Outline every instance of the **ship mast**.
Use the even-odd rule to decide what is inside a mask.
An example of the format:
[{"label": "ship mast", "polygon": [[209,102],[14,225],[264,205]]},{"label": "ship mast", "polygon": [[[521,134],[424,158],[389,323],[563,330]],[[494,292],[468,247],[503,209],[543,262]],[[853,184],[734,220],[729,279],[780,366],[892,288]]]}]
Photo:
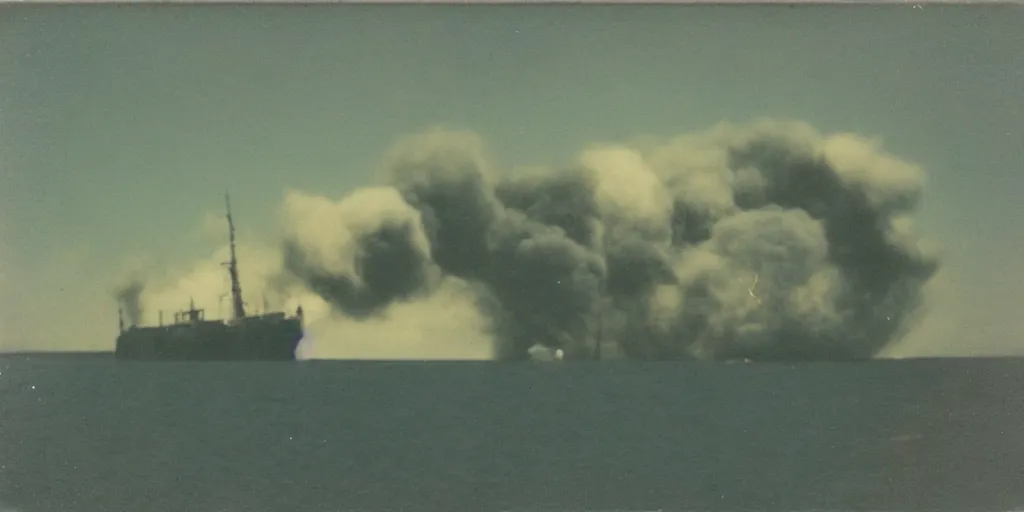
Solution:
[{"label": "ship mast", "polygon": [[229,272],[231,280],[231,287],[233,311],[234,320],[242,319],[245,315],[244,306],[238,273],[237,261],[235,243],[235,232],[230,207],[230,201],[229,196],[226,192],[225,196],[226,204],[226,214],[229,230],[230,254],[230,260],[228,263]]}]

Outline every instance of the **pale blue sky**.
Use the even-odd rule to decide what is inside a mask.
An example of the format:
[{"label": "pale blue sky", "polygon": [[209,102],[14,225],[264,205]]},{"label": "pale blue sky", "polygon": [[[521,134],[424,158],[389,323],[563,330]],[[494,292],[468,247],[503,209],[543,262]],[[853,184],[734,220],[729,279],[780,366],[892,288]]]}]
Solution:
[{"label": "pale blue sky", "polygon": [[54,346],[56,338],[73,337],[90,349],[112,344],[117,322],[108,290],[126,258],[148,253],[185,260],[208,256],[214,242],[196,244],[194,233],[206,212],[219,212],[221,192],[231,187],[237,216],[248,231],[271,225],[285,187],[336,196],[372,181],[377,161],[397,137],[438,123],[479,132],[504,166],[565,163],[587,143],[700,130],[722,120],[743,121],[763,116],[805,120],[822,130],[882,136],[888,151],[924,166],[929,176],[922,230],[944,248],[953,297],[944,307],[932,352],[1024,353],[1024,325],[1019,306],[1024,300],[1024,214],[1018,201],[1024,182],[1024,9],[1012,7],[624,7],[269,6],[261,7],[117,6],[7,6],[0,8],[0,161],[2,167],[4,347]]}]

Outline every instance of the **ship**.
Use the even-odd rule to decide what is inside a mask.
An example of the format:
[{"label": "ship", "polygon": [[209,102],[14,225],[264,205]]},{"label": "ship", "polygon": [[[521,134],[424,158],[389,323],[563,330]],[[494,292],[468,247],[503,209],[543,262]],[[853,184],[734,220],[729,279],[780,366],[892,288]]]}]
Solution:
[{"label": "ship", "polygon": [[172,323],[164,325],[161,311],[158,326],[125,326],[123,310],[119,308],[119,334],[116,341],[115,358],[126,360],[215,361],[284,361],[295,360],[295,353],[303,334],[303,311],[300,305],[291,317],[277,310],[248,316],[242,295],[235,244],[235,229],[231,211],[229,194],[225,194],[226,215],[230,248],[230,259],[226,264],[231,284],[232,313],[229,319],[206,319],[205,309],[197,309],[192,299],[188,309],[174,313]]}]

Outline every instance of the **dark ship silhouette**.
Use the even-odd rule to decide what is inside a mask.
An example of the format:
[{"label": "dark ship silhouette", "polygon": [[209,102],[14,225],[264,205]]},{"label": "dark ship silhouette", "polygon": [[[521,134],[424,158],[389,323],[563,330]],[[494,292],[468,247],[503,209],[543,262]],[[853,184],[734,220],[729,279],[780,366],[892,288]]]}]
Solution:
[{"label": "dark ship silhouette", "polygon": [[188,309],[175,313],[173,324],[164,325],[160,314],[160,325],[144,327],[132,325],[125,329],[123,311],[119,309],[120,333],[116,342],[115,357],[119,359],[136,360],[295,360],[295,351],[303,335],[303,313],[300,305],[294,317],[288,317],[282,312],[272,312],[247,316],[241,290],[235,246],[235,232],[230,207],[230,198],[225,195],[230,247],[230,261],[226,263],[231,280],[232,318],[228,320],[206,320],[204,309],[196,309],[192,300]]}]

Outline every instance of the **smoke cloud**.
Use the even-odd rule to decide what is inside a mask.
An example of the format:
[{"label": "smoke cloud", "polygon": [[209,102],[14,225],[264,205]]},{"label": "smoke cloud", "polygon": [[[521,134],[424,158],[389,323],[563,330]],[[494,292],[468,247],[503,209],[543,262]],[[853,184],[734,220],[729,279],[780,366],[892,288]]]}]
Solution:
[{"label": "smoke cloud", "polygon": [[387,160],[388,186],[357,190],[339,201],[291,192],[284,203],[285,230],[278,287],[310,290],[331,308],[334,325],[345,325],[350,336],[379,337],[383,326],[406,320],[404,342],[379,342],[393,350],[416,346],[408,358],[446,347],[458,336],[488,349],[470,353],[503,359],[524,359],[534,344],[563,349],[566,359],[588,359],[608,350],[635,359],[861,359],[873,357],[912,328],[924,301],[923,287],[938,270],[937,256],[914,235],[913,217],[925,181],[921,168],[885,153],[879,142],[850,134],[821,134],[805,123],[765,121],[742,125],[722,124],[708,131],[660,141],[587,148],[570,168],[529,174],[501,174],[494,169],[475,134],[434,130],[401,140]]}]

